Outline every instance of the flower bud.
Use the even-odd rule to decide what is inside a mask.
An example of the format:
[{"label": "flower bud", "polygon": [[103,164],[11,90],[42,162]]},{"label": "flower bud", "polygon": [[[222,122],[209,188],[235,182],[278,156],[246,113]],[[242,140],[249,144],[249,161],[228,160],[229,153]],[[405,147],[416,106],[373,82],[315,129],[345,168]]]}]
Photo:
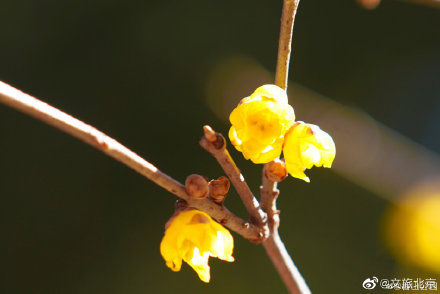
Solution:
[{"label": "flower bud", "polygon": [[204,125],[206,126],[203,126],[204,135],[209,142],[214,143],[217,139],[217,135],[215,131],[208,125]]},{"label": "flower bud", "polygon": [[204,136],[209,143],[210,143],[217,149],[225,148],[225,140],[223,136],[219,133],[215,132],[209,125],[205,125],[204,127],[203,125]]},{"label": "flower bud", "polygon": [[192,174],[186,178],[185,185],[186,192],[191,196],[198,199],[202,199],[206,197],[208,195],[209,189],[208,182],[203,176],[195,174]]},{"label": "flower bud", "polygon": [[280,182],[287,177],[288,174],[285,165],[284,161],[283,161],[279,159],[275,159],[275,160],[265,164],[263,171],[265,176],[270,180],[274,182]]},{"label": "flower bud", "polygon": [[225,198],[226,197],[230,187],[230,183],[227,177],[223,176],[221,177],[220,177],[216,180],[211,180],[209,183],[209,192],[210,196],[216,203],[220,204],[224,202]]}]

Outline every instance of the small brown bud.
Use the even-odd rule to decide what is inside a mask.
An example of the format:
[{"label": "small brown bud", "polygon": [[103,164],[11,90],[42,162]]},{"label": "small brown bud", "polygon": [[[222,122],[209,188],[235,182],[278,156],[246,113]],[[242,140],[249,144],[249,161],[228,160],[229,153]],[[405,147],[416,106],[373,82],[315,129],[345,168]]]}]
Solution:
[{"label": "small brown bud", "polygon": [[215,202],[220,204],[223,203],[228,192],[230,187],[230,184],[228,178],[224,176],[223,176],[221,177],[220,177],[216,180],[211,180],[209,183],[209,192],[210,196]]},{"label": "small brown bud", "polygon": [[275,160],[264,165],[264,175],[270,180],[274,182],[280,182],[287,177],[287,172],[284,161],[283,161],[279,159],[275,159]]},{"label": "small brown bud", "polygon": [[224,138],[221,134],[214,131],[209,125],[205,125],[204,127],[203,125],[204,136],[208,142],[213,145],[215,149],[220,149],[225,148],[226,144],[226,142]]},{"label": "small brown bud", "polygon": [[195,174],[192,174],[186,178],[185,185],[186,192],[191,196],[195,198],[200,199],[204,198],[208,195],[209,189],[208,182],[203,176]]},{"label": "small brown bud", "polygon": [[217,135],[215,131],[208,125],[204,125],[206,126],[203,126],[204,135],[207,140],[212,143],[214,143],[217,139]]}]

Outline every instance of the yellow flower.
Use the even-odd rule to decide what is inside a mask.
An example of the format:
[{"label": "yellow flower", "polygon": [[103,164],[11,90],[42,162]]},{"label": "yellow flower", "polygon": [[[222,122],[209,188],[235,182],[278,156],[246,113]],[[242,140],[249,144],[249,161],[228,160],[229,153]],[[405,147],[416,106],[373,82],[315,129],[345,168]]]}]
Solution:
[{"label": "yellow flower", "polygon": [[233,238],[229,231],[213,220],[210,216],[203,212],[192,209],[186,210],[180,212],[171,219],[167,225],[164,236],[160,245],[161,254],[165,260],[168,267],[174,271],[179,271],[182,264],[182,259],[190,265],[195,270],[202,281],[208,283],[210,279],[210,268],[208,264],[208,260],[210,256],[231,262],[235,260],[232,256],[233,248]]},{"label": "yellow flower", "polygon": [[336,151],[335,145],[330,135],[320,129],[318,126],[298,121],[294,125],[285,136],[285,140],[283,150],[287,171],[294,177],[310,182],[310,180],[304,173],[305,169],[310,169],[314,165],[318,167],[324,166],[325,167],[330,168],[335,157]]},{"label": "yellow flower", "polygon": [[250,159],[255,163],[267,163],[280,156],[285,134],[293,124],[295,119],[294,110],[287,102],[287,96],[284,90],[274,85],[265,85],[260,87],[249,97],[244,98],[232,112],[230,116],[230,120],[232,125],[229,134],[230,140],[237,150],[241,151],[246,159]]}]

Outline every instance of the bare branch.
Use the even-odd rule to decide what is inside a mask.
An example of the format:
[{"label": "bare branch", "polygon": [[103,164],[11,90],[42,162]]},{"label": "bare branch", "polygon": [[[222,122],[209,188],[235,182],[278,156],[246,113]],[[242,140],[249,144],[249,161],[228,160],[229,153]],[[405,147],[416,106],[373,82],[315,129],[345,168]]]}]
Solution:
[{"label": "bare branch", "polygon": [[187,194],[183,185],[162,172],[153,165],[142,158],[112,138],[93,127],[31,96],[20,91],[5,83],[0,82],[0,102],[5,104],[67,133],[94,147],[144,176],[163,188],[188,202],[189,206],[196,208],[205,212],[213,217],[218,221],[244,237],[252,241],[260,238],[260,228],[236,216],[224,207],[208,199],[195,199]]},{"label": "bare branch", "polygon": [[268,239],[263,242],[263,245],[268,255],[272,261],[283,281],[290,293],[311,293],[303,278],[295,265],[289,255],[282,241],[279,236],[278,231],[272,233]]},{"label": "bare branch", "polygon": [[266,215],[260,207],[259,203],[253,194],[243,176],[226,148],[226,142],[224,138],[220,133],[216,133],[210,126],[204,126],[204,130],[205,134],[200,141],[201,146],[214,156],[223,169],[235,188],[246,208],[251,218],[251,222],[261,228],[260,241],[267,236]]},{"label": "bare branch", "polygon": [[276,69],[275,84],[281,88],[287,90],[288,78],[289,65],[290,59],[293,27],[296,11],[299,4],[299,0],[284,0],[281,22],[279,42],[278,52],[278,56]]},{"label": "bare branch", "polygon": [[262,243],[268,255],[272,261],[279,274],[290,293],[298,293],[302,294],[311,293],[311,292],[298,269],[293,262],[282,241],[279,236],[278,229],[280,220],[279,216],[279,212],[276,207],[276,200],[279,194],[278,190],[276,187],[276,183],[269,180],[263,171],[263,184],[261,188],[261,202],[263,210],[267,213],[268,223],[270,231],[269,237]]}]

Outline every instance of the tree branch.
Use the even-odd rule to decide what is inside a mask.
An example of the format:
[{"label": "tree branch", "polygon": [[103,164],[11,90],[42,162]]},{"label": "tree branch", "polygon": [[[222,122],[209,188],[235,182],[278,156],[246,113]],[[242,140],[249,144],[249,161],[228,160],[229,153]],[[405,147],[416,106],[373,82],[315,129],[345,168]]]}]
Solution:
[{"label": "tree branch", "polygon": [[299,0],[284,0],[281,21],[280,33],[279,42],[277,64],[276,69],[275,84],[281,88],[287,90],[288,78],[289,65],[290,59],[293,27],[296,11],[299,4]]},{"label": "tree branch", "polygon": [[278,231],[272,232],[269,238],[262,243],[264,247],[268,256],[269,256],[283,281],[290,293],[311,293],[308,287],[300,273],[297,268],[293,262],[282,241],[279,236]]},{"label": "tree branch", "polygon": [[254,196],[243,176],[226,148],[226,142],[224,138],[221,134],[216,132],[209,126],[204,126],[204,132],[205,134],[200,141],[201,146],[214,156],[229,178],[235,188],[246,208],[251,218],[251,222],[257,225],[261,229],[260,236],[260,241],[268,236],[268,229],[266,223],[266,215],[260,207],[258,200]]},{"label": "tree branch", "polygon": [[[260,188],[261,198],[261,206],[267,214],[268,224],[270,232],[269,237],[262,244],[290,293],[311,293],[303,278],[297,268],[294,264],[278,234],[279,220],[279,212],[276,208],[276,200],[279,194],[277,187],[277,183],[267,178],[263,168],[262,188]],[[275,84],[287,91],[289,63],[290,59],[294,20],[297,8],[300,0],[284,0],[281,21],[277,64],[276,71]]]},{"label": "tree branch", "polygon": [[224,207],[206,198],[201,200],[193,198],[185,192],[185,188],[182,184],[167,175],[129,149],[110,137],[93,127],[33,97],[18,90],[7,84],[0,81],[0,102],[44,122],[58,129],[79,139],[120,162],[144,176],[158,185],[179,197],[187,201],[190,206],[206,212],[218,221],[244,237],[252,241],[260,239],[260,228],[236,216]]}]

